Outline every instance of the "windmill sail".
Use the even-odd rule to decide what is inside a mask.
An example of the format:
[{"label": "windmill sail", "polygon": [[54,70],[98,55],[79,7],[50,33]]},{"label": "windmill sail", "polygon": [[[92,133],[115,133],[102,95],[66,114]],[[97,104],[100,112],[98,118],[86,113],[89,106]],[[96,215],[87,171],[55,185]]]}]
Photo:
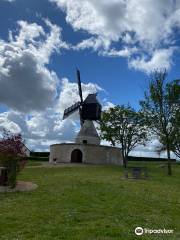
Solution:
[{"label": "windmill sail", "polygon": [[67,118],[67,117],[79,109],[80,105],[80,102],[78,102],[74,104],[70,107],[65,109],[64,112],[63,119]]},{"label": "windmill sail", "polygon": [[81,83],[80,76],[80,72],[77,68],[77,78],[79,93],[81,104],[83,101],[82,92]]},{"label": "windmill sail", "polygon": [[97,121],[101,120],[101,115],[102,107],[101,105],[96,98],[97,94],[93,93],[94,94],[89,94],[83,102],[82,92],[80,74],[80,72],[77,68],[77,79],[80,101],[74,104],[70,107],[64,110],[63,120],[78,110],[79,112],[81,127],[86,119],[87,120]]}]

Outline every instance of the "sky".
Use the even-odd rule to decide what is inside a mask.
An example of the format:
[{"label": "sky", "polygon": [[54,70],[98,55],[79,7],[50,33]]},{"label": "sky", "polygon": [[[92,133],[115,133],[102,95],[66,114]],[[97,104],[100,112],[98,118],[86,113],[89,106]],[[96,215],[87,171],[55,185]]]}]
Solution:
[{"label": "sky", "polygon": [[[179,79],[180,57],[180,0],[97,0],[0,0],[0,129],[5,128],[10,130],[14,133],[20,132],[26,141],[26,145],[32,150],[41,151],[48,151],[50,144],[61,142],[69,142],[73,141],[79,129],[78,113],[63,121],[62,118],[64,109],[79,101],[78,91],[76,81],[76,68],[80,68],[83,93],[84,98],[90,93],[98,92],[98,97],[104,109],[117,104],[129,104],[138,111],[139,102],[143,97],[149,75],[154,69],[167,68],[169,80]],[[156,138],[143,150],[148,155],[158,143]],[[139,146],[134,154],[144,155]]]}]

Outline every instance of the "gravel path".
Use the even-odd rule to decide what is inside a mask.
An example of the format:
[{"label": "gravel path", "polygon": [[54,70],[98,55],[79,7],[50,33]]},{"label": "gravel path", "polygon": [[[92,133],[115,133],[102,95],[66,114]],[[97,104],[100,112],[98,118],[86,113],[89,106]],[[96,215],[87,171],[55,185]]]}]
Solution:
[{"label": "gravel path", "polygon": [[38,185],[31,182],[19,181],[18,181],[15,188],[12,189],[12,188],[5,186],[0,186],[0,192],[19,192],[30,191],[35,190],[38,186]]}]

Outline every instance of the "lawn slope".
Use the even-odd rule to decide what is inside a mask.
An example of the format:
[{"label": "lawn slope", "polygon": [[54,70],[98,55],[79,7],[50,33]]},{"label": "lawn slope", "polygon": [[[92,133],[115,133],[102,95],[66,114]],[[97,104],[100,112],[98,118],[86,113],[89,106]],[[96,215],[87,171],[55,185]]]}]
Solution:
[{"label": "lawn slope", "polygon": [[[145,163],[149,168],[150,179],[146,180],[123,180],[123,167],[109,166],[79,165],[71,167],[66,166],[54,168],[42,167],[27,167],[18,178],[24,180],[31,181],[39,185],[38,189],[32,192],[16,193],[0,193],[0,239],[7,240],[49,240],[53,239],[82,240],[106,240],[115,239],[122,240],[149,239],[180,239],[180,165],[174,164],[173,169],[173,176],[167,176],[160,163]],[[134,229],[138,226],[155,229],[174,229],[174,235],[146,235],[139,237],[134,234]]]}]

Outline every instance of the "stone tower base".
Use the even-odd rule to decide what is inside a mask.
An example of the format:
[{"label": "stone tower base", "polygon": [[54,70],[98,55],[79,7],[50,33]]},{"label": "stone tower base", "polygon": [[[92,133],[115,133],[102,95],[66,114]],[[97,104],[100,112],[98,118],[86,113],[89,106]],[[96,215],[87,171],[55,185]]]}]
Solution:
[{"label": "stone tower base", "polygon": [[65,143],[63,144],[54,144],[50,146],[50,153],[49,162],[52,163],[55,161],[58,163],[79,163],[100,164],[111,164],[122,165],[123,163],[122,158],[122,154],[120,149],[115,147],[105,146],[101,145],[85,144],[73,144]]}]

